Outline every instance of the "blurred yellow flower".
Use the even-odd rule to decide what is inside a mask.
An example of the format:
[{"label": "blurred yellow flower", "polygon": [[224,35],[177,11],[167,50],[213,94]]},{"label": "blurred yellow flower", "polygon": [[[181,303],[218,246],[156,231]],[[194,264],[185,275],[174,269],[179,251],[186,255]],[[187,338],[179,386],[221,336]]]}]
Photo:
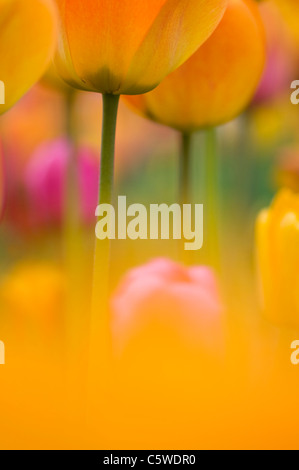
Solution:
[{"label": "blurred yellow flower", "polygon": [[299,18],[299,4],[298,0],[274,0],[274,3],[276,3],[280,9],[283,17],[288,25],[293,36],[296,42],[299,44],[299,30],[298,26]]},{"label": "blurred yellow flower", "polygon": [[56,39],[56,16],[51,0],[0,0],[0,79],[4,86],[4,104],[0,104],[0,114],[5,112],[14,105],[33,84],[38,81],[45,71],[54,51]]},{"label": "blurred yellow flower", "polygon": [[286,189],[282,189],[277,195],[269,209],[264,210],[259,214],[256,227],[257,251],[261,290],[264,310],[267,317],[271,322],[287,326],[299,327],[299,195],[294,193]]},{"label": "blurred yellow flower", "polygon": [[3,279],[0,285],[0,298],[4,305],[4,307],[9,313],[27,320],[52,322],[62,314],[64,305],[65,285],[65,278],[61,269],[53,264],[40,262],[22,262],[14,267]]}]

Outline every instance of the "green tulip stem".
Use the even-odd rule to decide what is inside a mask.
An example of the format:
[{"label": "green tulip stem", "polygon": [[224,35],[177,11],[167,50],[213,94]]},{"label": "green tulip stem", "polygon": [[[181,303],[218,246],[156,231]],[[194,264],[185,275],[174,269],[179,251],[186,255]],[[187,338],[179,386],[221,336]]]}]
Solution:
[{"label": "green tulip stem", "polygon": [[191,167],[192,145],[192,133],[181,133],[181,141],[180,164],[180,193],[179,195],[181,207],[185,204],[191,203],[191,180],[190,182],[191,174]]},{"label": "green tulip stem", "polygon": [[217,268],[219,267],[220,247],[220,243],[219,239],[220,235],[219,230],[220,208],[219,187],[220,184],[219,179],[219,165],[218,154],[217,135],[216,128],[210,127],[205,132],[206,149],[205,156],[205,171],[206,175],[205,182],[206,189],[205,190],[205,203],[204,208],[206,228],[205,232],[208,251],[209,262]]},{"label": "green tulip stem", "polygon": [[[77,134],[76,129],[73,123],[74,107],[76,94],[71,91],[66,97],[66,132],[68,139],[68,143],[71,147],[71,154],[68,159],[67,165],[65,203],[65,227],[66,242],[65,249],[72,247],[76,238],[80,224],[79,210],[78,177],[78,146],[76,134]],[[71,251],[71,258],[73,258],[74,253]]]},{"label": "green tulip stem", "polygon": [[79,152],[77,138],[77,129],[74,123],[74,108],[76,100],[76,94],[71,88],[66,97],[66,133],[68,137],[71,153],[68,157],[67,163],[66,182],[64,213],[64,254],[67,284],[66,287],[66,307],[65,330],[66,334],[65,343],[65,348],[67,364],[77,363],[78,356],[81,350],[78,338],[78,331],[82,331],[82,310],[84,302],[81,286],[81,277],[83,257],[82,247],[83,243],[80,216],[79,172]]},{"label": "green tulip stem", "polygon": [[[180,153],[179,176],[179,199],[181,208],[182,218],[182,227],[182,236],[184,232],[183,221],[183,214],[184,204],[192,204],[192,188],[191,173],[192,155],[193,133],[180,133]],[[193,263],[193,257],[190,251],[185,251],[185,242],[183,236],[179,241],[179,257],[182,263],[189,265]]]},{"label": "green tulip stem", "polygon": [[[105,240],[96,239],[95,248],[94,270],[92,300],[92,306],[90,332],[90,359],[89,363],[91,380],[95,380],[103,366],[105,366],[109,357],[111,340],[109,318],[109,291],[110,241],[107,237]],[[115,138],[119,99],[119,96],[107,94],[103,96],[103,118],[102,137],[101,160],[100,177],[99,200],[99,204],[111,204],[113,196],[114,170]]]}]

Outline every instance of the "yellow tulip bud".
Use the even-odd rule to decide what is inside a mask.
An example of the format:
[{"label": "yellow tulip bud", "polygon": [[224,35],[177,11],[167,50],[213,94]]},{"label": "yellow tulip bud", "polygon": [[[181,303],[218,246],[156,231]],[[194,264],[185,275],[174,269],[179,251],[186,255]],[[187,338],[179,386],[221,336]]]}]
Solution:
[{"label": "yellow tulip bud", "polygon": [[291,191],[283,188],[278,194],[270,208],[261,212],[257,220],[256,230],[257,248],[257,254],[262,298],[264,311],[268,319],[274,323],[289,326],[299,326],[299,195],[291,192]]}]

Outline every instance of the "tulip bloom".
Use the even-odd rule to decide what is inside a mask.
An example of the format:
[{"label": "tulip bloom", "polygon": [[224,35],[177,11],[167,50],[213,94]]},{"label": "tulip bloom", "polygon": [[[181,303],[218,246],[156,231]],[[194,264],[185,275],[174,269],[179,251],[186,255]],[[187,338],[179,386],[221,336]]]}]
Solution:
[{"label": "tulip bloom", "polygon": [[265,27],[266,32],[267,54],[267,58],[265,70],[254,99],[254,104],[268,101],[278,96],[283,93],[289,93],[290,83],[293,81],[295,73],[295,51],[293,42],[290,33],[281,16],[279,9],[272,2],[266,2],[261,4],[260,9]]},{"label": "tulip bloom", "polygon": [[261,212],[257,220],[257,252],[263,308],[268,319],[272,322],[281,325],[299,327],[299,273],[298,269],[299,263],[299,196],[288,190],[281,190],[275,199],[270,208]]},{"label": "tulip bloom", "polygon": [[51,62],[51,63],[45,74],[42,79],[42,84],[47,87],[53,88],[55,90],[64,94],[66,98],[69,98],[69,95],[72,95],[76,93],[76,90],[75,90],[71,87],[63,80],[61,78],[58,74],[55,66],[53,62]]},{"label": "tulip bloom", "polygon": [[60,38],[56,62],[59,71],[62,77],[73,86],[85,90],[109,94],[133,94],[146,92],[157,86],[164,77],[184,62],[211,34],[219,22],[223,14],[227,0],[92,0],[56,0],[60,14]]},{"label": "tulip bloom", "polygon": [[[70,159],[72,158],[73,146],[66,140],[58,140],[47,144],[40,146],[29,162],[25,172],[25,194],[28,194],[29,212],[34,222],[38,225],[58,224],[62,222],[65,211],[65,198],[67,182],[67,170]],[[97,203],[98,183],[98,160],[92,152],[85,148],[79,148],[77,157],[78,165],[78,177],[79,205],[81,220],[86,223],[91,223],[94,219],[95,208]]]},{"label": "tulip bloom", "polygon": [[190,133],[206,127],[219,125],[236,117],[249,103],[258,85],[263,69],[265,61],[265,43],[263,26],[259,11],[253,0],[229,0],[225,14],[217,29],[201,48],[183,65],[167,77],[157,89],[145,95],[125,98],[133,108],[146,117],[179,130],[185,133]]},{"label": "tulip bloom", "polygon": [[173,128],[181,132],[182,140],[180,179],[180,194],[181,204],[190,203],[190,189],[192,134],[200,129],[208,129],[206,133],[206,161],[205,165],[207,174],[205,178],[207,215],[208,249],[217,265],[217,253],[219,249],[217,220],[219,211],[217,204],[218,197],[215,193],[218,183],[216,174],[217,168],[216,136],[213,127],[227,122],[238,116],[251,100],[255,92],[262,74],[265,61],[265,46],[264,29],[258,8],[253,0],[228,0],[228,5],[222,20],[215,31],[190,59],[165,79],[158,88],[145,95],[124,98],[138,113],[150,119]]},{"label": "tulip bloom", "polygon": [[164,325],[168,331],[175,331],[186,345],[203,346],[211,350],[216,349],[220,346],[222,315],[223,307],[221,303],[216,280],[212,270],[203,266],[196,266],[188,269],[167,259],[157,259],[129,272],[113,296],[111,304],[112,310],[113,333],[115,348],[120,351],[138,334],[153,325]]},{"label": "tulip bloom", "polygon": [[[60,18],[60,30],[58,48],[55,62],[60,75],[70,84],[79,89],[103,93],[103,120],[101,168],[99,204],[111,204],[113,191],[115,139],[118,106],[120,94],[139,94],[153,89],[171,72],[188,59],[216,28],[223,15],[228,0],[84,0],[56,0]],[[108,288],[110,243],[108,239],[96,242],[93,298],[92,302],[92,317],[90,358],[100,357],[99,344],[106,345],[108,322]],[[91,366],[91,370],[98,375],[98,367]],[[102,330],[104,337],[99,337]]]},{"label": "tulip bloom", "polygon": [[54,51],[56,36],[56,15],[50,0],[0,0],[0,79],[4,86],[5,103],[0,105],[0,115],[11,108],[34,83],[38,81],[45,71]]}]

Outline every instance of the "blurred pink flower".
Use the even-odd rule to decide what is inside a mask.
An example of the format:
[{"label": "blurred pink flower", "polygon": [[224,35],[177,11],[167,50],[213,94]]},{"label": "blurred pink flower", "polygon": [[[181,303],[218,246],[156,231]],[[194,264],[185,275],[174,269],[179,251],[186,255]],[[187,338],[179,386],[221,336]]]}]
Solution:
[{"label": "blurred pink flower", "polygon": [[210,268],[203,266],[196,266],[188,268],[167,259],[159,258],[132,270],[127,274],[112,298],[112,322],[113,336],[116,350],[122,351],[129,341],[148,326],[157,325],[165,326],[181,338],[184,342],[192,347],[200,346],[215,351],[222,347],[223,338],[222,325],[222,314],[223,310],[214,273]]},{"label": "blurred pink flower", "polygon": [[[67,185],[67,171],[69,159],[74,158],[73,151],[73,146],[65,139],[60,139],[55,141],[41,145],[33,155],[26,168],[24,178],[25,192],[28,197],[28,202],[30,215],[34,224],[57,224],[62,222],[64,214],[66,185]],[[99,174],[99,163],[93,152],[86,148],[81,147],[78,151],[78,186],[79,190],[80,214],[81,220],[86,223],[90,222],[94,220],[97,201]]]},{"label": "blurred pink flower", "polygon": [[295,50],[288,30],[282,19],[280,14],[275,5],[270,2],[266,2],[260,5],[260,9],[264,23],[266,32],[267,54],[267,61],[263,76],[254,99],[254,103],[266,102],[271,100],[283,93],[289,92],[290,84],[293,79],[295,71]]}]

